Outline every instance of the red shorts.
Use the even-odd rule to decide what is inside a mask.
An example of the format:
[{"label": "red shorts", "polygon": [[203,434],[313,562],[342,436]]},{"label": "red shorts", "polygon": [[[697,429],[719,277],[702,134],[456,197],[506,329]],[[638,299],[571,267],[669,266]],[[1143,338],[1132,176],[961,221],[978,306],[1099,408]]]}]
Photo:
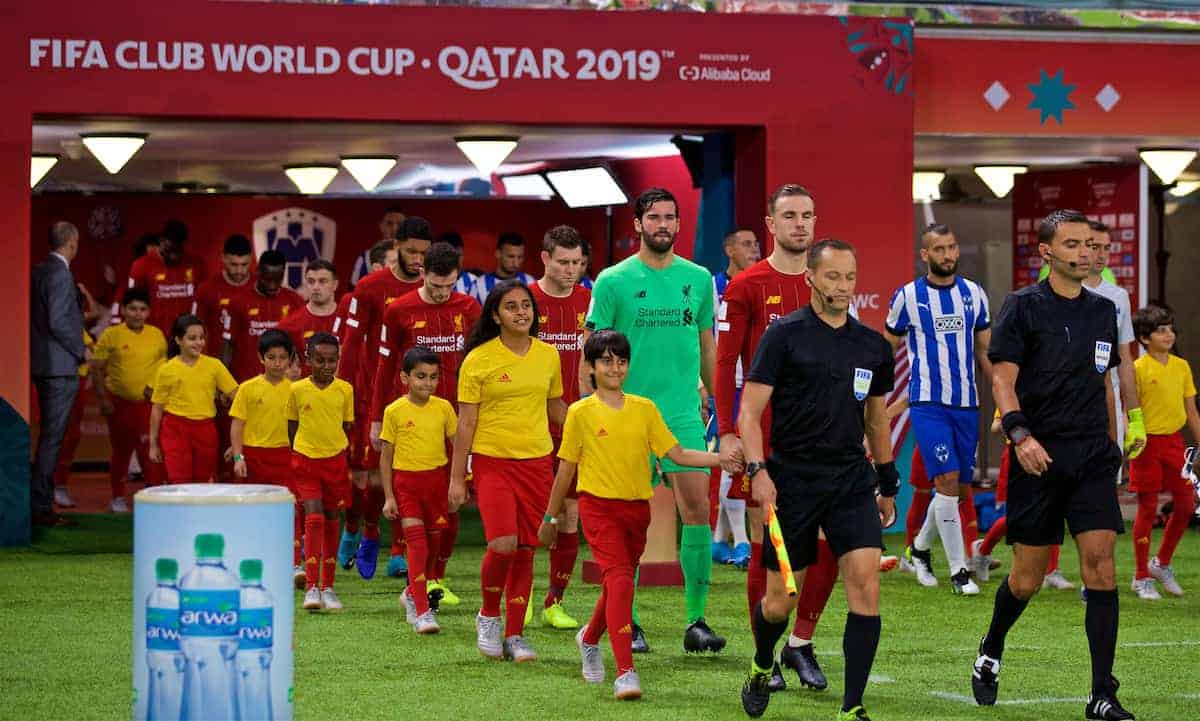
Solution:
[{"label": "red shorts", "polygon": [[732,475],[732,481],[726,497],[733,500],[744,500],[748,508],[757,508],[761,505],[752,498],[752,491],[750,481],[743,472]]},{"label": "red shorts", "polygon": [[995,495],[996,503],[1003,503],[1007,502],[1008,483],[1010,471],[1010,466],[1012,461],[1013,451],[1010,445],[1005,444],[1001,458],[1001,462],[999,470]]},{"label": "red shorts", "polygon": [[1130,479],[1129,490],[1138,493],[1166,492],[1170,493],[1186,491],[1190,486],[1190,480],[1182,477],[1180,472],[1184,462],[1185,446],[1181,432],[1168,435],[1148,435],[1145,448],[1139,456],[1130,462]]},{"label": "red shorts", "polygon": [[594,559],[600,566],[602,571],[616,567],[636,568],[645,549],[651,514],[649,502],[644,500],[623,500],[602,498],[585,493],[579,496],[579,508],[580,520],[588,546]]},{"label": "red shorts", "polygon": [[473,476],[477,500],[487,541],[507,536],[517,536],[519,545],[538,546],[537,533],[547,506],[553,477],[552,459],[551,455],[529,459],[506,459],[473,454]]},{"label": "red shorts", "polygon": [[291,466],[291,457],[293,453],[289,447],[267,448],[243,446],[243,454],[247,469],[247,477],[243,479],[237,479],[241,482],[260,484],[278,485],[293,490],[293,476]]},{"label": "red shorts", "polygon": [[401,518],[420,519],[429,530],[440,530],[448,527],[448,468],[443,467],[435,469],[422,471],[393,470],[392,486]]},{"label": "red shorts", "polygon": [[913,489],[933,491],[934,485],[929,478],[922,458],[918,449],[914,443],[914,448],[911,463],[909,482]]},{"label": "red shorts", "polygon": [[213,418],[194,420],[164,412],[159,433],[159,446],[163,456],[168,483],[203,483],[214,481],[217,464],[217,429]]},{"label": "red shorts", "polygon": [[321,501],[326,511],[339,510],[349,506],[351,486],[346,452],[327,458],[314,459],[293,451],[291,458],[291,466],[294,482],[295,493],[301,502],[314,501]]}]

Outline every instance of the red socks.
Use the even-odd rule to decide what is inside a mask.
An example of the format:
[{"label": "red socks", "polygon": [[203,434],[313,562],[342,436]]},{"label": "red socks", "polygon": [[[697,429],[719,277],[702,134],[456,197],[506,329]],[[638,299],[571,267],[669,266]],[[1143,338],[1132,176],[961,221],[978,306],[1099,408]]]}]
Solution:
[{"label": "red socks", "polygon": [[451,557],[459,530],[459,514],[455,512],[448,514],[447,518],[449,525],[441,531],[439,547],[437,553],[430,556],[436,560],[429,577],[440,581],[445,579],[447,564]]},{"label": "red socks", "polygon": [[609,634],[618,676],[634,668],[631,645],[632,639],[632,608],[634,592],[634,570],[628,567],[619,567],[605,570],[602,582],[602,590],[583,638],[585,643],[596,644],[607,629]]},{"label": "red socks", "polygon": [[1007,528],[1007,521],[1006,516],[1000,516],[993,524],[985,536],[983,542],[980,547],[979,552],[984,555],[990,555],[998,543],[1005,537]]},{"label": "red socks", "polygon": [[828,601],[837,580],[839,571],[837,561],[825,540],[818,540],[818,561],[807,569],[798,602],[796,619],[792,633],[802,639],[811,640],[816,626]]},{"label": "red socks", "polygon": [[1148,564],[1150,551],[1151,534],[1157,513],[1157,503],[1158,493],[1154,492],[1137,493],[1138,504],[1133,527],[1133,537],[1136,569],[1135,574],[1135,579],[1142,579],[1150,577]]},{"label": "red socks", "polygon": [[[364,491],[362,516],[364,524],[364,537],[376,540],[379,538],[379,521],[382,514],[382,508],[386,498],[382,487],[369,486]],[[402,538],[402,532],[398,530],[399,521],[393,525],[393,535],[400,533]]]},{"label": "red socks", "polygon": [[307,588],[320,588],[320,562],[323,548],[324,528],[324,516],[320,513],[308,513],[305,517],[304,525],[305,529],[305,537],[308,542],[305,551],[304,563]]},{"label": "red socks", "polygon": [[323,536],[324,542],[321,577],[321,586],[322,590],[333,587],[337,568],[337,553],[339,542],[339,526],[336,518],[325,518],[323,525]]},{"label": "red socks", "polygon": [[358,533],[366,498],[366,490],[358,487],[352,484],[351,491],[351,502],[349,507],[345,512],[345,528],[346,532],[353,535]]},{"label": "red socks", "polygon": [[1187,530],[1189,522],[1195,509],[1195,495],[1191,487],[1181,491],[1176,491],[1172,495],[1174,509],[1167,522],[1157,555],[1158,562],[1164,566],[1168,566],[1179,543]]},{"label": "red socks", "polygon": [[300,567],[303,563],[302,552],[302,539],[304,532],[306,518],[303,506],[297,503],[294,509],[293,550],[293,566]]},{"label": "red socks", "polygon": [[520,547],[513,556],[505,588],[506,606],[504,638],[523,634],[525,610],[529,603],[529,596],[532,590],[534,548]]},{"label": "red socks", "polygon": [[754,609],[766,593],[766,571],[762,563],[763,543],[751,541],[751,553],[747,573],[746,588],[749,611],[752,625]]},{"label": "red socks", "polygon": [[1048,575],[1059,569],[1059,564],[1061,551],[1061,547],[1057,545],[1053,545],[1051,550],[1047,565],[1046,573]]},{"label": "red socks", "polygon": [[972,543],[979,538],[977,514],[974,502],[973,491],[970,486],[966,486],[966,495],[959,502],[962,534],[967,560],[972,557]]},{"label": "red socks", "polygon": [[576,562],[579,545],[579,532],[567,533],[559,532],[555,548],[550,551],[550,569],[549,590],[543,604],[547,608],[555,603],[561,601],[571,578]]},{"label": "red socks", "polygon": [[932,499],[932,491],[926,490],[914,490],[911,502],[906,518],[906,546],[912,546],[914,539],[924,523],[927,512]]},{"label": "red socks", "polygon": [[405,544],[407,536],[399,520],[392,523],[391,528],[391,548],[390,550],[391,556],[400,556],[405,555]]},{"label": "red socks", "polygon": [[[429,610],[427,590],[427,563],[429,547],[424,524],[402,528],[407,543],[408,575],[409,580],[407,590],[414,603],[418,616]],[[393,527],[400,526],[399,521]]]},{"label": "red socks", "polygon": [[480,615],[487,617],[500,617],[500,602],[515,554],[501,554],[489,549],[485,553],[481,567],[481,579],[482,602]]}]

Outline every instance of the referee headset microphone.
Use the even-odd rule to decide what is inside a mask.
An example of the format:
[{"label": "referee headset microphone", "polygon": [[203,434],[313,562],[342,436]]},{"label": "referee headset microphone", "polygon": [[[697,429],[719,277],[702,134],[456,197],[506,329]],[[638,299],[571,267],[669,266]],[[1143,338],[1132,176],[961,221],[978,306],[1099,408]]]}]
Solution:
[{"label": "referee headset microphone", "polygon": [[[824,299],[825,305],[830,305],[834,303],[835,299],[833,296],[828,295],[821,293],[820,297]],[[805,276],[805,280],[809,287],[818,292],[812,282],[811,277],[806,274]]]}]

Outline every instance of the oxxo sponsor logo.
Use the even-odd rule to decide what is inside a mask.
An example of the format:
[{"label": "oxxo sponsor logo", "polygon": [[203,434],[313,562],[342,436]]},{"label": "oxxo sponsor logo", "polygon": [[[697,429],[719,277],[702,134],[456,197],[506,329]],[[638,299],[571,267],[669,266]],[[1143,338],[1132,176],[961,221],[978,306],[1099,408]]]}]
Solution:
[{"label": "oxxo sponsor logo", "polygon": [[962,332],[965,328],[965,319],[960,315],[946,315],[944,316],[938,316],[934,318],[934,327],[936,333]]}]

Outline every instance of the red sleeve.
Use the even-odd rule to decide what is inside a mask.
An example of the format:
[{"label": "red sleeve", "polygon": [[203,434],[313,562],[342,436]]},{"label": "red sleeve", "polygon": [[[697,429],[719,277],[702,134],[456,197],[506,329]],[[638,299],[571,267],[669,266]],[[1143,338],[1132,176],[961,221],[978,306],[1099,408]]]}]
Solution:
[{"label": "red sleeve", "polygon": [[133,288],[134,287],[147,288],[148,284],[148,280],[146,271],[148,264],[140,262],[140,258],[134,261],[129,271],[127,287]]},{"label": "red sleeve", "polygon": [[735,416],[736,380],[737,365],[748,336],[750,323],[749,308],[742,291],[743,284],[730,283],[724,296],[725,318],[718,321],[716,384],[716,400],[719,436],[736,432]]},{"label": "red sleeve", "polygon": [[378,359],[376,365],[369,417],[370,422],[382,421],[384,412],[391,399],[399,352],[403,345],[403,315],[398,305],[395,304],[385,312],[381,326],[382,330]]},{"label": "red sleeve", "polygon": [[356,386],[359,367],[364,348],[364,334],[369,327],[373,316],[373,295],[370,291],[371,286],[364,288],[361,283],[349,304],[346,320],[346,337],[343,343],[343,356],[338,373],[339,377]]}]

